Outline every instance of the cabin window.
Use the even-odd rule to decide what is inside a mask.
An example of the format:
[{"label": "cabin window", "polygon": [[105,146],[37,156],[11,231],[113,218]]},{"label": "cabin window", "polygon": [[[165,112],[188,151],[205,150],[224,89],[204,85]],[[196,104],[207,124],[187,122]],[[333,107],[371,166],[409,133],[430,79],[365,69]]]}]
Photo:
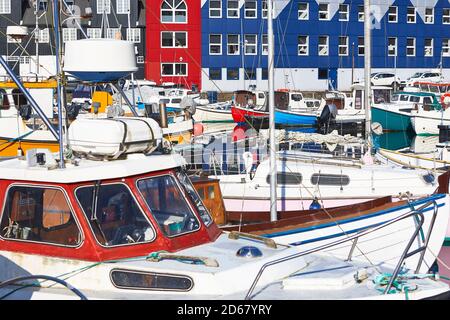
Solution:
[{"label": "cabin window", "polygon": [[410,96],[410,100],[408,101],[416,103],[420,101],[420,97],[416,96]]},{"label": "cabin window", "polygon": [[200,225],[183,194],[174,177],[170,175],[162,175],[164,176],[153,177],[140,180],[137,182],[137,186],[150,210],[158,224],[160,228],[166,236],[173,237],[200,229]]},{"label": "cabin window", "polygon": [[400,97],[400,101],[401,101],[405,102],[409,100],[409,96],[407,95],[401,95]]},{"label": "cabin window", "polygon": [[[277,184],[284,185],[298,185],[302,183],[302,175],[303,174],[297,173],[277,172]],[[268,175],[266,179],[266,183],[270,184],[270,175]]]},{"label": "cabin window", "polygon": [[63,192],[58,189],[38,187],[18,186],[13,186],[8,190],[0,228],[2,237],[10,239],[14,239],[70,246],[76,246],[81,243],[81,233],[76,223],[71,209]]},{"label": "cabin window", "polygon": [[193,282],[191,278],[186,276],[156,273],[121,270],[113,270],[111,273],[111,278],[112,282],[116,287],[124,289],[133,289],[175,291],[189,291],[193,286]]},{"label": "cabin window", "polygon": [[109,247],[113,246],[134,244],[152,241],[155,236],[153,229],[145,216],[142,212],[127,186],[123,184],[113,184],[103,185],[99,182],[91,186],[81,187],[76,190],[76,196],[91,227],[97,240],[101,245]]},{"label": "cabin window", "polygon": [[10,105],[8,97],[5,90],[4,89],[0,89],[0,110],[8,110],[10,107]]},{"label": "cabin window", "polygon": [[432,104],[432,99],[429,97],[424,97],[423,100],[423,104],[426,105]]},{"label": "cabin window", "polygon": [[348,185],[350,181],[349,176],[345,175],[331,174],[324,174],[318,173],[320,174],[313,174],[311,178],[311,183],[314,185],[320,185],[339,186],[343,186]]},{"label": "cabin window", "polygon": [[[190,195],[197,210],[203,222],[208,226],[212,223],[212,219],[210,214],[204,205],[201,199],[204,199],[204,193],[202,197],[198,194],[187,174],[181,171],[177,171],[177,177],[186,192]],[[214,191],[214,186],[208,186],[207,191],[208,199],[212,200],[215,198]]]}]

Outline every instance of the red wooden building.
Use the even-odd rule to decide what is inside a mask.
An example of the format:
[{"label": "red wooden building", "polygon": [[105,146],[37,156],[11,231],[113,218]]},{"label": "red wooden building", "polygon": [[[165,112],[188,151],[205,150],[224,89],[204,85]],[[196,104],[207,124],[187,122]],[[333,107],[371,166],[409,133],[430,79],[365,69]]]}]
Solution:
[{"label": "red wooden building", "polygon": [[146,0],[146,64],[145,75],[147,80],[152,80],[158,83],[167,82],[172,82],[183,85],[188,88],[192,88],[195,84],[200,90],[201,82],[201,4],[201,0]]}]

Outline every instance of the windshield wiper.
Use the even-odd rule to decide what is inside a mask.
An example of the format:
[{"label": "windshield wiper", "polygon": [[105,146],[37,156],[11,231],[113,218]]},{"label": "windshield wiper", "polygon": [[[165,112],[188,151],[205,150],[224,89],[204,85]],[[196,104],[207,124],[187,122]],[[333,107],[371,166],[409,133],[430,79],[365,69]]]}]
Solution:
[{"label": "windshield wiper", "polygon": [[107,244],[107,240],[105,235],[98,220],[97,215],[97,210],[98,200],[99,190],[101,182],[101,180],[97,180],[94,185],[92,197],[91,212],[92,210],[90,221],[94,221],[100,233],[104,240],[105,244]]}]

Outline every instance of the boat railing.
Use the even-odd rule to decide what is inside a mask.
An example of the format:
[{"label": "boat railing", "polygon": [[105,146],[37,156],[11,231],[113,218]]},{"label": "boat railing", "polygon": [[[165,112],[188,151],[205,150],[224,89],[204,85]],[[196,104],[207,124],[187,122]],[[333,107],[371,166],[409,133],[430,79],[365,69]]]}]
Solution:
[{"label": "boat railing", "polygon": [[[269,267],[288,261],[327,249],[348,242],[353,241],[347,260],[351,260],[353,252],[356,247],[358,239],[363,236],[370,234],[379,230],[385,228],[402,220],[412,217],[416,218],[416,227],[396,266],[387,286],[383,294],[387,294],[398,276],[402,267],[404,260],[416,254],[420,253],[420,255],[415,272],[418,273],[424,259],[424,255],[430,239],[438,211],[438,206],[436,200],[431,200],[418,208],[407,212],[391,220],[377,226],[371,227],[364,230],[360,231],[352,236],[342,239],[310,249],[290,255],[268,262],[262,265],[249,290],[246,295],[245,300],[250,300],[258,282],[260,279],[264,271]],[[423,241],[423,244],[414,250],[410,251],[412,245],[415,241],[416,237],[420,241],[420,235],[425,219],[422,212],[431,205],[433,206],[433,214],[430,223],[429,229],[427,234]]]}]

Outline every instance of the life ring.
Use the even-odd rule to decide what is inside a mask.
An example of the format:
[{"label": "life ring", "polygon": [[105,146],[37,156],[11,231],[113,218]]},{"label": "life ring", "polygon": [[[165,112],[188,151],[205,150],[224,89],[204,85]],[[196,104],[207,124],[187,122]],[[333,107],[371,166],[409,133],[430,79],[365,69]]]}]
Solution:
[{"label": "life ring", "polygon": [[446,109],[450,104],[450,92],[446,92],[448,93],[443,94],[440,99],[441,104],[444,109]]}]

